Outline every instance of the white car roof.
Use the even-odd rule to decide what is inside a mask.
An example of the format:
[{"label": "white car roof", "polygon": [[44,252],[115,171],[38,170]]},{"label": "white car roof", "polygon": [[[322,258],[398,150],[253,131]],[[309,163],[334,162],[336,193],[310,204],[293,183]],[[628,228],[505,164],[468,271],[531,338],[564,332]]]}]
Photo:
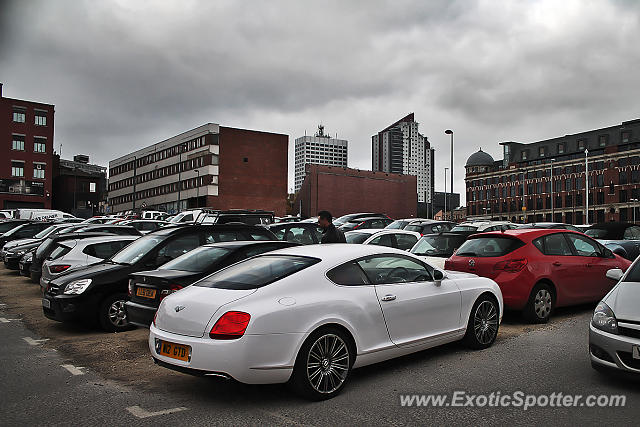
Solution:
[{"label": "white car roof", "polygon": [[354,230],[346,232],[345,235],[350,234],[367,234],[374,235],[379,233],[382,234],[401,234],[420,235],[420,233],[402,229],[388,229],[372,229]]},{"label": "white car roof", "polygon": [[77,240],[81,243],[87,245],[95,243],[109,242],[113,241],[130,240],[132,241],[136,239],[141,236],[114,235],[112,236],[103,236],[86,238],[78,237],[71,237],[67,239],[61,241],[61,243],[66,241]]},{"label": "white car roof", "polygon": [[269,255],[278,254],[284,255],[305,256],[321,259],[324,262],[331,264],[341,264],[355,258],[384,253],[389,253],[413,256],[406,251],[388,247],[373,245],[361,245],[337,243],[333,244],[325,244],[298,246],[289,248],[285,248],[269,252]]}]

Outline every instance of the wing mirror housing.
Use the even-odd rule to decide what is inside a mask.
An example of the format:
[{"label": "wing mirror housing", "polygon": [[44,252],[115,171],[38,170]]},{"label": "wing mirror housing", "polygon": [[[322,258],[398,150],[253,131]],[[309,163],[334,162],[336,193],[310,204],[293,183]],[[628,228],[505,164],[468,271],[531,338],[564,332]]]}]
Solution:
[{"label": "wing mirror housing", "polygon": [[436,269],[435,269],[433,273],[433,275],[434,281],[437,286],[440,286],[442,282],[446,277],[446,275],[443,271]]},{"label": "wing mirror housing", "polygon": [[613,268],[615,269],[609,269],[606,273],[606,277],[617,282],[622,278],[623,274],[624,274],[622,270],[618,268]]}]

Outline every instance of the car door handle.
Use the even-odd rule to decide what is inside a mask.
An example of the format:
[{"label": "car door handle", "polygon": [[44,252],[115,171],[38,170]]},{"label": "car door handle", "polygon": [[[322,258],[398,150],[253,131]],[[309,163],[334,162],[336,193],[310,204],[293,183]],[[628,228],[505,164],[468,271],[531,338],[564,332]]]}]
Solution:
[{"label": "car door handle", "polygon": [[382,301],[392,301],[396,299],[396,297],[397,296],[388,294],[381,298]]},{"label": "car door handle", "polygon": [[556,261],[552,263],[552,265],[557,266],[561,266],[562,264],[560,262]]}]

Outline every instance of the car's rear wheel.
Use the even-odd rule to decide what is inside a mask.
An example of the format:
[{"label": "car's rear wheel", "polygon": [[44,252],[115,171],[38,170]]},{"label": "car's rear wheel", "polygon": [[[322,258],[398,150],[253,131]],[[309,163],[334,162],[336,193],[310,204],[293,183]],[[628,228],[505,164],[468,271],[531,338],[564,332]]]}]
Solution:
[{"label": "car's rear wheel", "polygon": [[488,295],[482,295],[474,304],[469,317],[467,329],[464,339],[465,344],[471,348],[476,349],[482,349],[490,347],[494,342],[497,336],[499,327],[499,308],[496,300]]},{"label": "car's rear wheel", "polygon": [[123,293],[119,293],[110,295],[103,300],[100,307],[98,320],[103,330],[110,332],[120,332],[131,328],[126,315],[125,306],[127,296]]},{"label": "car's rear wheel", "polygon": [[538,283],[534,288],[531,293],[528,301],[523,312],[525,319],[533,323],[547,323],[555,305],[555,296],[550,286],[545,283]]},{"label": "car's rear wheel", "polygon": [[312,333],[302,346],[298,355],[292,376],[289,383],[294,390],[306,398],[313,400],[325,400],[333,397],[341,391],[347,379],[354,361],[355,353],[352,348],[349,337],[340,329],[327,327]]}]

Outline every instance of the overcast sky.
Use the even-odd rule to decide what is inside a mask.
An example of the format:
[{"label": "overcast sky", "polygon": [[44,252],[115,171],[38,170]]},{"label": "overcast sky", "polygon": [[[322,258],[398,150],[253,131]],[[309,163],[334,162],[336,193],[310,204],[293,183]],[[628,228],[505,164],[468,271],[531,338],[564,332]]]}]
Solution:
[{"label": "overcast sky", "polygon": [[640,1],[368,1],[249,1],[160,1],[0,0],[0,76],[4,96],[56,104],[55,145],[66,159],[78,153],[89,154],[92,162],[105,165],[114,158],[211,121],[226,126],[284,133],[290,135],[289,186],[293,186],[293,142],[296,137],[313,132],[320,121],[327,131],[349,141],[349,167],[371,169],[371,135],[412,111],[436,152],[436,190],[443,190],[443,168],[450,162],[447,128],[455,130],[455,191],[464,190],[464,162],[478,147],[501,159],[500,140],[528,142],[605,126],[640,117]]}]

